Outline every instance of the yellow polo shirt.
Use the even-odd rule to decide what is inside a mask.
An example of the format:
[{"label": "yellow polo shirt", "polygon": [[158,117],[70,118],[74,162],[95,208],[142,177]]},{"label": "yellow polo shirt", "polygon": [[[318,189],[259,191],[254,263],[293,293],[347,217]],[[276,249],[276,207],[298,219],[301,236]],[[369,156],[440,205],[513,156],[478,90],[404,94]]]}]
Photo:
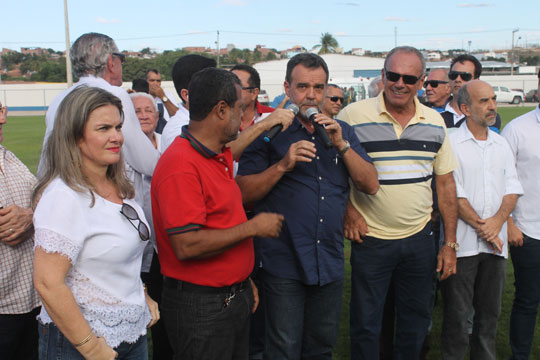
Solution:
[{"label": "yellow polo shirt", "polygon": [[376,195],[368,195],[351,186],[351,200],[355,207],[365,218],[369,229],[368,236],[384,239],[399,239],[408,237],[422,230],[430,220],[433,202],[431,185],[433,174],[442,175],[452,172],[458,165],[451,148],[443,118],[436,111],[421,104],[415,96],[416,113],[404,129],[386,109],[382,92],[378,97],[354,103],[344,108],[337,117],[353,126],[360,141],[372,159],[378,173],[380,188]]}]

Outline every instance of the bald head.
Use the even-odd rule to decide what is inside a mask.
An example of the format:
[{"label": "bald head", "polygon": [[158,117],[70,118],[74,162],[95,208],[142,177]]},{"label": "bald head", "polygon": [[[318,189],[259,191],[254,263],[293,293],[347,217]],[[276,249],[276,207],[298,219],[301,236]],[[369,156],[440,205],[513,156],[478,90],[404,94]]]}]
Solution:
[{"label": "bald head", "polygon": [[467,118],[467,123],[470,128],[469,122],[473,122],[477,125],[486,128],[495,124],[497,111],[496,97],[492,87],[487,83],[481,80],[472,80],[462,86],[457,95],[457,99],[460,109]]}]

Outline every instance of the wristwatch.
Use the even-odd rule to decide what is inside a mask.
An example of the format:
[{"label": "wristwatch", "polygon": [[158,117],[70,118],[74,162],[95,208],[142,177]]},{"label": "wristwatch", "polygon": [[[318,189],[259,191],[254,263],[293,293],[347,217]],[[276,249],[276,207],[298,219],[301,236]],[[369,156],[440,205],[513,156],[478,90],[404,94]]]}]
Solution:
[{"label": "wristwatch", "polygon": [[165,96],[161,99],[163,103],[165,103],[170,100]]},{"label": "wristwatch", "polygon": [[453,249],[457,252],[459,249],[459,244],[456,242],[446,242],[443,244]]},{"label": "wristwatch", "polygon": [[349,150],[351,146],[349,142],[350,141],[345,140],[346,145],[345,146],[343,149],[339,150],[338,149],[339,156],[343,157],[345,153]]}]

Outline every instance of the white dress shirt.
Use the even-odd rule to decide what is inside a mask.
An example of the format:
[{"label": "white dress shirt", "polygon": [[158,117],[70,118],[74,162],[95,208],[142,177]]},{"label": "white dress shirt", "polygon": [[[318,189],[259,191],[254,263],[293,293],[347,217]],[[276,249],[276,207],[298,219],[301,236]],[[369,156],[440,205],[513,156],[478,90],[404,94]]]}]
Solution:
[{"label": "white dress shirt", "polygon": [[540,240],[540,212],[538,208],[540,201],[540,110],[538,105],[534,110],[514,119],[505,126],[502,132],[502,136],[507,140],[513,153],[515,159],[518,176],[521,183],[524,189],[524,195],[519,198],[515,209],[513,213],[513,219],[517,227],[524,233],[530,237],[535,239]]},{"label": "white dress shirt", "polygon": [[183,126],[189,124],[189,110],[186,109],[183,104],[179,104],[178,110],[174,116],[169,119],[162,132],[161,141],[161,153],[165,152],[165,151],[172,143],[176,137],[180,135]]},{"label": "white dress shirt", "polygon": [[[117,97],[121,100],[124,114],[124,121],[122,131],[124,138],[123,153],[128,164],[138,172],[148,176],[152,176],[156,164],[159,158],[159,152],[153,145],[141,129],[139,121],[135,113],[133,104],[128,94],[123,88],[111,85],[105,80],[101,78],[92,76],[81,77],[75,85],[63,91],[51,102],[46,115],[46,130],[43,144],[45,145],[53,129],[57,111],[60,104],[65,97],[74,89],[80,85],[84,85],[104,89]],[[44,151],[42,153],[38,170],[38,175],[42,173]]]},{"label": "white dress shirt", "polygon": [[[461,127],[457,129],[449,136],[453,150],[458,161],[458,168],[453,172],[456,184],[457,197],[467,199],[471,206],[481,219],[485,219],[494,216],[500,208],[504,196],[510,194],[523,194],[523,189],[518,179],[511,150],[506,140],[499,135],[492,131],[488,131],[487,141],[477,141],[468,128],[465,122]],[[474,228],[459,218],[456,233],[456,237],[460,247],[456,257],[463,257],[476,255],[480,253],[494,253],[485,240],[479,238]],[[500,239],[504,242],[502,254],[497,254],[506,258],[508,253],[507,234],[507,227],[505,222],[499,234]]]}]

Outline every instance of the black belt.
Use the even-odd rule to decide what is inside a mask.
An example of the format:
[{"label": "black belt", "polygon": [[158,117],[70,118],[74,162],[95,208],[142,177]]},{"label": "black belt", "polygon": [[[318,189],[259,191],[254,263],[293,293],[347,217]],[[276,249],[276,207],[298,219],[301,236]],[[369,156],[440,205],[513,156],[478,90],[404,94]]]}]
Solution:
[{"label": "black belt", "polygon": [[171,288],[175,288],[181,290],[192,292],[216,294],[233,294],[237,292],[240,292],[246,289],[250,286],[249,279],[233,284],[229,286],[221,287],[215,287],[199,285],[176,279],[164,276],[164,286]]}]

